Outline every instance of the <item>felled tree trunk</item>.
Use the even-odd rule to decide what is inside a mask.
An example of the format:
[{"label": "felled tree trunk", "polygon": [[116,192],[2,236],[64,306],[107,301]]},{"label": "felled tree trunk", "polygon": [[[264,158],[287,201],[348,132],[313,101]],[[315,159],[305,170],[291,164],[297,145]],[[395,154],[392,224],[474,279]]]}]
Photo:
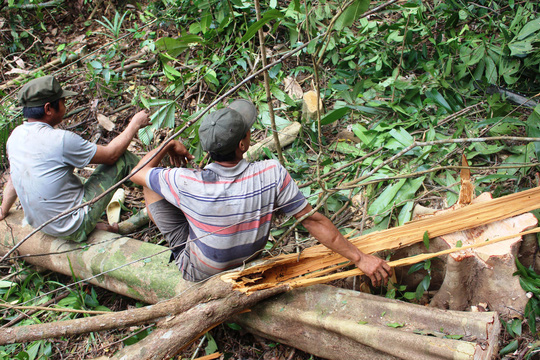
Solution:
[{"label": "felled tree trunk", "polygon": [[[331,359],[355,359],[360,354],[368,354],[374,358],[435,359],[453,359],[456,352],[464,359],[490,359],[497,344],[499,326],[496,313],[466,314],[430,309],[370,295],[324,286],[292,291],[274,299],[267,307],[263,301],[247,315],[239,315],[233,320],[253,332],[291,345],[315,355]],[[219,322],[217,315],[226,316],[237,312],[241,308],[234,301],[228,305],[229,313],[207,301],[194,300],[187,297],[187,289],[197,290],[197,285],[183,281],[174,265],[167,265],[168,252],[166,248],[100,231],[91,233],[89,241],[90,247],[86,249],[77,249],[79,245],[40,234],[33,236],[18,249],[21,254],[51,254],[25,259],[29,261],[68,275],[72,272],[79,278],[92,278],[91,282],[108,289],[150,303],[154,303],[173,297],[176,293],[184,303],[176,304],[189,308],[196,303],[201,305],[193,307],[191,320],[187,320],[182,313],[173,318],[184,319],[179,325],[169,317],[159,320],[162,330],[154,331],[159,341],[163,342],[162,350],[169,355],[178,350],[168,343],[172,338],[179,343],[184,327],[197,328],[189,336],[211,325],[204,322],[209,318]],[[6,250],[30,231],[29,226],[21,226],[22,213],[15,211],[4,221],[0,222],[0,232],[3,236],[1,249]],[[129,354],[129,358],[143,358],[145,352],[150,352],[153,346],[141,341],[139,348],[127,347],[122,354]],[[385,354],[381,352],[386,342],[376,340],[379,335],[387,339],[396,339],[396,350],[389,346]],[[444,335],[463,336],[460,340],[444,339]],[[95,318],[98,329],[103,329],[101,318]],[[46,325],[55,332],[60,323]],[[109,273],[94,277],[106,269],[116,269]],[[148,256],[148,261],[134,261]],[[446,335],[440,332],[441,327],[447,330]],[[128,323],[116,319],[119,325]],[[231,294],[238,295],[238,291],[230,290]],[[337,347],[341,340],[345,346]],[[161,252],[157,257],[149,257]]]},{"label": "felled tree trunk", "polygon": [[[457,310],[464,310],[474,306],[486,307],[503,315],[516,315],[523,311],[528,300],[526,293],[519,284],[519,277],[513,275],[517,270],[515,263],[521,243],[521,235],[516,235],[513,239],[476,249],[466,250],[448,255],[446,263],[446,272],[442,285],[431,301],[431,305],[436,307]],[[459,245],[466,245],[474,243],[480,243],[498,236],[515,234],[536,226],[537,220],[533,214],[529,213],[481,226],[468,230],[457,232],[439,237],[443,244],[450,248]],[[491,200],[491,194],[485,193],[472,201],[474,203]]]}]

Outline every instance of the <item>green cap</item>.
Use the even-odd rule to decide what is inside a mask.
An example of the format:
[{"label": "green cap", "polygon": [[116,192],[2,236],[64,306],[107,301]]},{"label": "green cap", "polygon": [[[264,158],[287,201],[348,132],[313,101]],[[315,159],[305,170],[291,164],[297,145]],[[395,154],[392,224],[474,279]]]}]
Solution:
[{"label": "green cap", "polygon": [[257,110],[253,103],[247,100],[239,99],[231,103],[228,107],[220,109],[206,116],[201,122],[199,129],[199,138],[203,150],[220,154],[227,154],[233,152],[244,137],[251,128],[257,117]]},{"label": "green cap", "polygon": [[33,80],[24,85],[22,89],[19,92],[18,96],[20,105],[24,107],[34,107],[41,106],[65,97],[70,96],[77,95],[77,93],[72,91],[63,90],[59,82],[52,76],[44,76]]}]

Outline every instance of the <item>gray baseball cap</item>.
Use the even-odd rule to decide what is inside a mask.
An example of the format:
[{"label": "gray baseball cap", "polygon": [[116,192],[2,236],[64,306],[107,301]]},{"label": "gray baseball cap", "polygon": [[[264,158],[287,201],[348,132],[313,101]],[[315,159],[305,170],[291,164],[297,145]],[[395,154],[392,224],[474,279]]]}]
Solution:
[{"label": "gray baseball cap", "polygon": [[207,115],[201,122],[199,129],[199,138],[203,150],[220,154],[227,154],[233,152],[244,137],[251,128],[257,117],[257,110],[253,103],[244,99],[239,99],[232,102],[228,107],[220,109]]},{"label": "gray baseball cap", "polygon": [[24,107],[35,107],[45,105],[46,103],[70,96],[77,95],[77,93],[75,92],[62,89],[60,83],[52,76],[45,76],[32,80],[23,86],[18,95],[20,105]]}]

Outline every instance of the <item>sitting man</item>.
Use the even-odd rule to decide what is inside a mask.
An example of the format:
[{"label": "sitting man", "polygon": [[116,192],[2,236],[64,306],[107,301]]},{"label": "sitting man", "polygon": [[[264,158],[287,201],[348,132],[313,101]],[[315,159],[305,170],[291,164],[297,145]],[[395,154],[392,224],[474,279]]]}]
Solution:
[{"label": "sitting man", "polygon": [[[257,111],[251,102],[241,99],[233,102],[227,107],[207,115],[200,124],[199,137],[203,150],[208,151],[213,162],[201,170],[179,168],[166,169],[157,167],[167,153],[170,157],[174,166],[182,166],[193,158],[179,141],[171,141],[146,165],[130,179],[137,184],[142,185],[149,214],[169,243],[175,260],[185,279],[191,281],[199,281],[219,272],[241,265],[244,261],[263,249],[268,239],[273,212],[279,210],[298,219],[309,213],[312,209],[285,168],[276,160],[248,162],[242,158],[250,146],[251,128],[256,119]],[[375,256],[365,254],[344,238],[330,220],[316,211],[301,222],[319,242],[350,260],[369,277],[375,286],[385,283],[392,271],[388,264]],[[156,148],[140,161],[141,166],[156,153]]]},{"label": "sitting man", "polygon": [[[91,200],[128,175],[140,158],[125,150],[139,129],[150,124],[148,114],[143,110],[134,115],[126,129],[106,146],[97,145],[87,141],[75,133],[55,128],[62,121],[66,111],[65,98],[77,93],[64,90],[53,76],[45,76],[33,80],[24,85],[19,94],[19,100],[23,108],[23,116],[28,120],[13,130],[7,142],[7,152],[10,165],[10,177],[6,183],[2,205],[0,209],[0,219],[5,219],[18,194],[26,219],[31,226],[37,227],[69,209]],[[42,231],[47,234],[78,242],[85,241],[88,235],[96,226],[101,229],[112,230],[108,225],[98,222],[113,194],[112,192],[90,206],[86,206],[56,220],[44,227]],[[99,165],[83,186],[81,181],[73,172],[75,167],[82,168],[91,163]]]}]

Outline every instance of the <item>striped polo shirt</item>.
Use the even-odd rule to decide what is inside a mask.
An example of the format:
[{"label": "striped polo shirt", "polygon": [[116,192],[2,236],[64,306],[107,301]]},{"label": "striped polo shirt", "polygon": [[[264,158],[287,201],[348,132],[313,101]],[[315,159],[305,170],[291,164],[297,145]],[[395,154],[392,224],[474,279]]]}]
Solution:
[{"label": "striped polo shirt", "polygon": [[224,167],[212,162],[202,170],[179,168],[154,168],[147,173],[146,183],[152,190],[177,207],[185,214],[189,224],[189,239],[185,250],[176,261],[187,280],[196,281],[206,278],[221,271],[242,265],[243,261],[265,246],[270,232],[273,210],[282,210],[286,215],[291,216],[301,211],[307,205],[307,201],[285,168],[276,160],[259,161],[251,163],[243,160],[233,167]]}]

